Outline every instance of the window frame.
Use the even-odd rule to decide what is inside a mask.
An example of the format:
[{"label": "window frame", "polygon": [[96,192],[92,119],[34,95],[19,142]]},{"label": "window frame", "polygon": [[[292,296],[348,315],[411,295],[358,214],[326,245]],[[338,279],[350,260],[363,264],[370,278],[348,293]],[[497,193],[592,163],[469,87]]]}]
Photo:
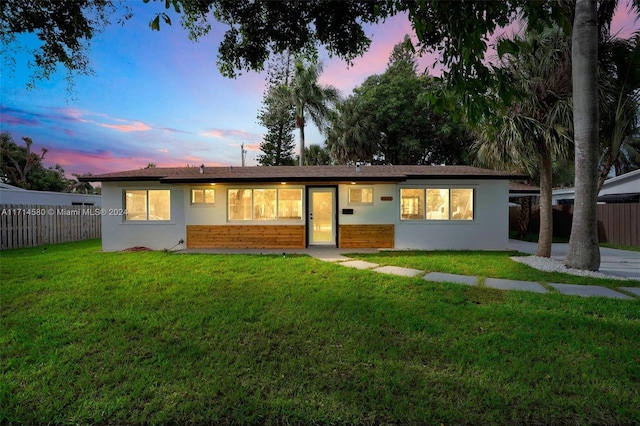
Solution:
[{"label": "window frame", "polygon": [[[260,186],[258,187],[231,187],[227,188],[227,223],[244,223],[265,224],[263,223],[301,222],[304,217],[304,187],[284,187]],[[244,219],[231,219],[231,212],[230,192],[239,190],[250,191],[251,204],[250,207],[251,217]],[[255,213],[256,206],[255,199],[255,191],[275,191],[276,196],[273,201],[274,211],[273,217],[265,219],[256,218]],[[300,196],[299,201],[293,201],[299,203],[299,216],[295,217],[280,217],[280,211],[281,205],[280,190],[294,190],[299,192]]]},{"label": "window frame", "polygon": [[[190,188],[190,205],[195,206],[212,206],[216,204],[216,192],[215,188],[205,187],[207,188]],[[202,197],[203,201],[201,202],[194,201],[194,191],[202,191]],[[213,201],[209,202],[205,201],[207,200],[206,194],[207,190],[213,193]]]},{"label": "window frame", "polygon": [[[357,186],[353,185],[348,187],[347,196],[347,205],[373,205],[375,196],[374,195],[374,186]],[[361,191],[360,200],[364,199],[362,196],[362,191],[367,189],[371,191],[371,201],[352,201],[351,192],[353,190],[357,190]]]},{"label": "window frame", "polygon": [[[466,223],[475,221],[475,204],[476,200],[475,193],[475,187],[469,186],[460,187],[454,186],[429,186],[427,187],[406,187],[400,188],[400,192],[399,196],[400,200],[399,207],[400,220],[404,222],[442,223],[454,222],[459,223]],[[402,210],[403,208],[403,199],[402,190],[418,190],[422,192],[422,207],[423,211],[422,218],[404,218]],[[447,200],[447,218],[428,218],[428,190],[446,190]],[[452,209],[453,201],[452,190],[464,190],[471,191],[471,218],[467,219],[461,218],[454,218],[453,216],[455,212]]]},{"label": "window frame", "polygon": [[[146,223],[166,223],[171,221],[172,212],[171,211],[171,189],[147,188],[130,188],[128,189],[123,189],[123,206],[126,213],[122,215],[124,223],[135,223],[139,224]],[[150,219],[150,192],[164,192],[168,193],[168,209],[169,219]],[[127,217],[130,215],[127,203],[127,193],[144,192],[145,194],[145,219],[131,219]]]}]

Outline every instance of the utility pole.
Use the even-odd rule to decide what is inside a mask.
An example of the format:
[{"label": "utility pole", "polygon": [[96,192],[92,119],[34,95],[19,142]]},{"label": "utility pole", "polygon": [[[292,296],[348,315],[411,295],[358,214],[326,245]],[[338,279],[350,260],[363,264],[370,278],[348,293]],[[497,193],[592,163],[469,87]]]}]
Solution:
[{"label": "utility pole", "polygon": [[247,152],[248,151],[244,149],[244,144],[245,143],[241,144],[241,161],[242,167],[245,167],[245,160]]}]

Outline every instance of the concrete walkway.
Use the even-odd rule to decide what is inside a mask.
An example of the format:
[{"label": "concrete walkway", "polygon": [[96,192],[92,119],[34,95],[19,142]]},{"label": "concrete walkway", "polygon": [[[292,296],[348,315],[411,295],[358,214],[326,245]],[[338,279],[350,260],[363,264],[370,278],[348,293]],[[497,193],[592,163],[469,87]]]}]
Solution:
[{"label": "concrete walkway", "polygon": [[[438,282],[444,282],[506,290],[526,291],[540,293],[548,293],[555,292],[567,295],[575,295],[585,297],[601,297],[621,299],[631,299],[640,298],[640,287],[624,287],[624,281],[620,282],[621,286],[615,290],[606,287],[552,283],[539,284],[535,282],[487,278],[483,282],[476,277],[436,272],[427,273],[420,270],[391,266],[383,266],[373,263],[349,258],[344,254],[356,252],[367,253],[378,253],[379,249],[338,249],[334,247],[323,247],[319,246],[305,249],[287,249],[283,250],[267,249],[222,249],[218,250],[206,249],[199,250],[193,249],[186,251],[192,253],[233,254],[255,254],[276,255],[301,254],[310,256],[323,261],[335,263],[347,267],[364,270],[371,270],[379,273],[410,277],[422,275],[423,280]],[[620,250],[602,248],[601,253],[601,272],[624,277],[640,281],[640,253]],[[509,240],[509,249],[515,250],[525,253],[535,254],[537,244],[514,240]],[[552,258],[559,260],[563,260],[568,244],[554,244],[552,248]]]},{"label": "concrete walkway", "polygon": [[[321,260],[332,262],[348,267],[364,270],[370,270],[381,273],[410,277],[421,275],[423,279],[428,281],[453,283],[471,286],[482,286],[495,289],[506,290],[526,291],[544,294],[554,292],[567,295],[575,295],[585,297],[600,297],[630,300],[640,297],[640,288],[626,287],[621,287],[616,290],[600,286],[579,285],[552,283],[541,284],[536,282],[491,278],[487,278],[482,282],[477,277],[436,272],[426,273],[420,270],[391,266],[381,266],[377,264],[360,260],[351,259],[343,254],[351,250],[344,250],[340,251],[334,248],[320,248],[307,251],[304,253]],[[637,264],[640,269],[640,263],[633,255],[627,256],[623,255],[618,259],[626,259],[626,262],[620,262],[624,267],[616,269],[617,273],[622,269],[625,274],[631,272],[631,277]],[[513,249],[523,252],[536,251],[530,246],[521,246]],[[611,262],[618,253],[607,253],[607,262]],[[620,250],[604,249],[615,252],[634,253]],[[558,254],[558,247],[555,255],[562,258],[563,254]]]}]

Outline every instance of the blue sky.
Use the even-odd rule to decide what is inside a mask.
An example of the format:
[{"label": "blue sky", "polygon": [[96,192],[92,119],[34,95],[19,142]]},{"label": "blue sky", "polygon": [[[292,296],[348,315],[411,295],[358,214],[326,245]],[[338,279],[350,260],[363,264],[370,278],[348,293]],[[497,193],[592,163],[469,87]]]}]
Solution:
[{"label": "blue sky", "polygon": [[[248,150],[246,165],[255,165],[264,128],[257,124],[256,116],[261,104],[265,82],[265,74],[249,73],[234,79],[223,78],[216,68],[217,48],[225,28],[215,23],[210,34],[196,43],[190,41],[174,15],[172,27],[164,25],[160,32],[151,31],[147,25],[157,11],[164,11],[161,4],[129,1],[134,16],[122,26],[114,23],[92,40],[89,57],[96,75],[76,77],[74,92],[69,94],[64,69],[53,75],[50,80],[38,82],[36,89],[27,90],[26,85],[32,72],[27,66],[28,56],[18,53],[12,73],[3,63],[0,78],[0,131],[9,131],[17,142],[23,137],[33,138],[35,149],[48,148],[45,165],[61,164],[68,174],[100,173],[141,168],[152,162],[161,167],[193,165],[241,165],[240,144]],[[320,83],[334,85],[346,96],[370,75],[383,72],[392,47],[413,30],[405,16],[398,16],[366,29],[373,41],[369,51],[350,67],[337,58],[324,58],[325,71]],[[623,36],[639,29],[638,23],[629,18],[627,8],[621,8],[614,22]],[[318,131],[309,126],[307,130],[307,144],[324,142]],[[23,45],[33,46],[36,41],[32,35],[18,38]],[[420,59],[423,67],[431,66],[434,61],[431,56]]]}]

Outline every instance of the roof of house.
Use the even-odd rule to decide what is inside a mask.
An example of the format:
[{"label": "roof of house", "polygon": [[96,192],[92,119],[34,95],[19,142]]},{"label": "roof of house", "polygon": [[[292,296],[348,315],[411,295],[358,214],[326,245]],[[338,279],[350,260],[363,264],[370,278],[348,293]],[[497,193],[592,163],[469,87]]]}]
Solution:
[{"label": "roof of house", "polygon": [[[636,196],[640,195],[640,169],[617,176],[605,180],[598,197],[598,202],[610,202],[610,200],[623,199]],[[561,188],[553,190],[553,197],[559,200],[563,198],[569,200],[575,197],[575,188],[571,187],[569,188]]]},{"label": "roof of house", "polygon": [[374,165],[361,167],[349,166],[316,166],[224,167],[205,167],[201,173],[201,167],[159,168],[150,168],[79,177],[81,181],[157,181],[163,183],[230,183],[253,182],[330,182],[353,181],[380,182],[400,182],[410,179],[436,179],[440,178],[455,179],[521,179],[527,176],[505,172],[478,168],[469,166],[428,166],[406,165]]},{"label": "roof of house", "polygon": [[509,190],[510,194],[524,196],[529,195],[540,195],[540,188],[536,186],[529,185],[517,182],[509,182]]}]

